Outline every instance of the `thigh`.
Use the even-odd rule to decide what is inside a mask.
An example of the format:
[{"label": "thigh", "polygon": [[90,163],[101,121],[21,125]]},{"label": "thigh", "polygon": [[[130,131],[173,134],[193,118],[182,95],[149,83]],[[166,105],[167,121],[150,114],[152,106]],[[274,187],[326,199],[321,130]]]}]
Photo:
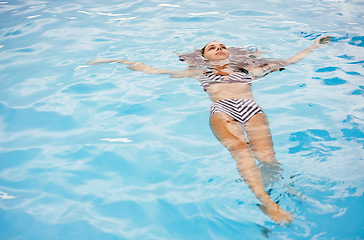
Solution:
[{"label": "thigh", "polygon": [[221,112],[215,112],[210,118],[210,127],[216,138],[226,147],[230,150],[237,150],[237,148],[246,148],[250,146],[245,136],[244,131],[240,125],[240,124],[236,122],[233,118],[226,114]]},{"label": "thigh", "polygon": [[273,145],[272,138],[270,131],[268,120],[264,113],[258,113],[251,118],[245,125],[245,130],[253,151],[256,157],[260,161],[267,162],[271,163],[276,161],[275,157],[275,153],[273,149]]}]

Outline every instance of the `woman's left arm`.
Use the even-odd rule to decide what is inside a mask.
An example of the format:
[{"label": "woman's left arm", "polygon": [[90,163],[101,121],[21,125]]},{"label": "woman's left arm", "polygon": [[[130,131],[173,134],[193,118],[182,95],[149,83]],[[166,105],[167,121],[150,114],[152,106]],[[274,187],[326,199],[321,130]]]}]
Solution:
[{"label": "woman's left arm", "polygon": [[286,60],[279,60],[266,64],[262,66],[255,67],[251,69],[248,69],[250,74],[256,77],[262,77],[272,72],[279,71],[283,70],[285,66],[287,66],[296,63],[310,55],[313,50],[317,48],[321,45],[329,43],[332,39],[328,36],[327,36],[316,39],[313,45],[307,48],[288,59]]},{"label": "woman's left arm", "polygon": [[281,62],[285,65],[283,66],[285,66],[296,63],[305,58],[315,49],[319,47],[320,47],[320,45],[326,44],[330,42],[332,40],[330,36],[326,36],[324,37],[323,37],[316,39],[313,45],[309,47],[295,55],[288,59]]}]

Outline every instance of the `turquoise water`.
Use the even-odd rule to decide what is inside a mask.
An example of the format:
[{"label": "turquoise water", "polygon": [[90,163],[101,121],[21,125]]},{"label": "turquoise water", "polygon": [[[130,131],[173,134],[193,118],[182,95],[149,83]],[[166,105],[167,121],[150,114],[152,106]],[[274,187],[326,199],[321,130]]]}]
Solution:
[{"label": "turquoise water", "polygon": [[[364,141],[363,60],[364,55],[363,16],[364,7],[362,1],[318,0],[284,1],[280,0],[232,1],[112,1],[102,3],[93,0],[73,1],[14,1],[0,2],[0,122],[0,239],[219,239],[364,239],[364,204],[363,145]],[[267,56],[285,59],[309,46],[320,34],[333,36],[332,43],[317,50],[306,59],[282,72],[272,74],[254,84],[254,96],[269,118],[278,159],[283,165],[285,179],[275,184],[271,196],[296,217],[290,226],[278,226],[260,211],[255,197],[239,177],[233,160],[211,133],[208,124],[208,110],[210,101],[195,79],[177,79],[131,71],[119,64],[85,65],[86,61],[99,58],[125,58],[146,63],[155,67],[177,69],[186,67],[174,54],[200,48],[208,41],[219,40],[229,46],[248,46],[267,51]]]}]

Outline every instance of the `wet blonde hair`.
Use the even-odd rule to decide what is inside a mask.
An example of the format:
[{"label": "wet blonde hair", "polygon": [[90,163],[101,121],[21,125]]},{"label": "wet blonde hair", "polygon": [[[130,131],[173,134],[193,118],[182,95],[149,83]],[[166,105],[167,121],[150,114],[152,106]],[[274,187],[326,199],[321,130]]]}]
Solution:
[{"label": "wet blonde hair", "polygon": [[[279,60],[271,58],[260,58],[263,52],[264,51],[252,50],[245,48],[234,47],[230,47],[226,49],[229,51],[229,55],[228,60],[230,61],[230,65],[233,69],[237,71],[241,71],[241,69],[245,69],[251,67],[262,67],[266,66],[270,63],[280,64]],[[210,62],[205,59],[203,54],[206,46],[201,49],[196,49],[191,53],[183,54],[179,55],[179,60],[183,61],[189,65],[189,68],[208,69],[212,67]]]}]

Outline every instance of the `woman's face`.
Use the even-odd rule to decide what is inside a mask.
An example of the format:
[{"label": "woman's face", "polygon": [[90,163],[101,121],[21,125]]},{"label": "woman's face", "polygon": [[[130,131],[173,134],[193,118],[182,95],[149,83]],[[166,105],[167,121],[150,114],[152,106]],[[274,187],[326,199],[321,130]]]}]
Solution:
[{"label": "woman's face", "polygon": [[209,43],[205,46],[203,54],[205,58],[207,58],[208,61],[212,61],[223,60],[229,57],[229,53],[225,45],[219,42],[215,41]]}]

